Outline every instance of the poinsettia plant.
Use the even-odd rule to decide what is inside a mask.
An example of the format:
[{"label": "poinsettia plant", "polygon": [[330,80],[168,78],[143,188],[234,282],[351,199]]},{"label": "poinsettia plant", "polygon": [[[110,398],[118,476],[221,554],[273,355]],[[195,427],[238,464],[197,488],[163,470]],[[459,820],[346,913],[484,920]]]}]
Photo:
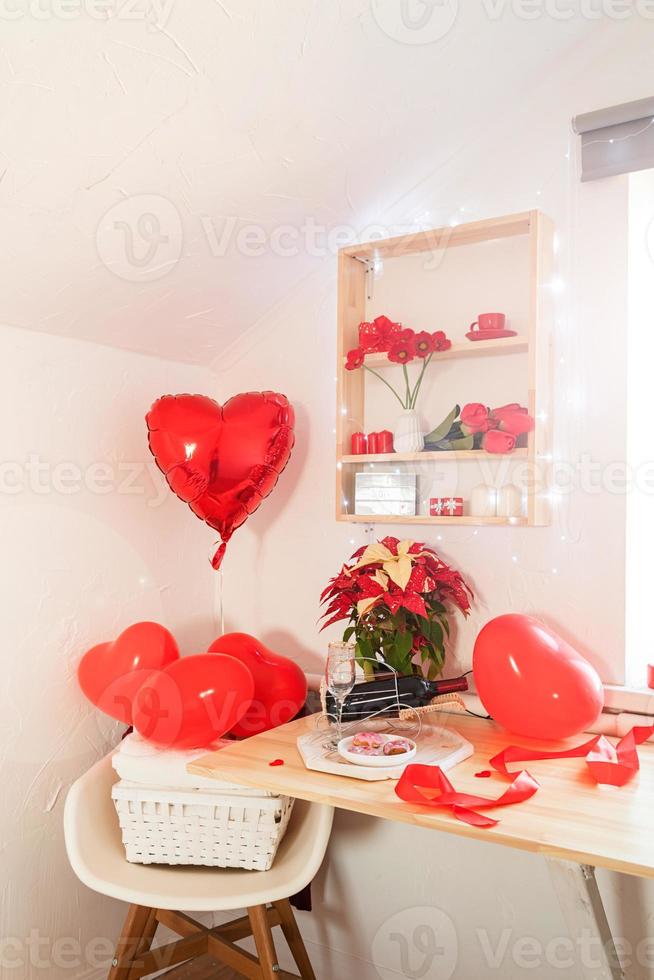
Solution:
[{"label": "poinsettia plant", "polygon": [[459,572],[445,563],[434,550],[422,543],[388,536],[378,542],[358,549],[335,577],[331,579],[321,596],[321,604],[327,604],[322,629],[343,619],[348,622],[343,635],[343,641],[355,640],[355,656],[367,675],[374,672],[376,660],[381,670],[386,663],[402,675],[425,673],[430,680],[441,674],[445,659],[445,643],[449,633],[448,617],[453,606],[468,616],[473,592]]},{"label": "poinsettia plant", "polygon": [[[363,369],[374,375],[388,387],[404,409],[414,409],[426,369],[434,354],[451,348],[451,342],[443,331],[428,332],[424,331],[419,332],[403,327],[401,323],[395,322],[383,315],[370,322],[362,322],[359,326],[359,346],[351,350],[347,354],[345,366],[347,370]],[[385,353],[389,361],[403,366],[404,390],[399,392],[388,380],[364,362],[367,354]],[[421,363],[421,367],[416,377],[411,381],[406,365],[417,358]]]}]

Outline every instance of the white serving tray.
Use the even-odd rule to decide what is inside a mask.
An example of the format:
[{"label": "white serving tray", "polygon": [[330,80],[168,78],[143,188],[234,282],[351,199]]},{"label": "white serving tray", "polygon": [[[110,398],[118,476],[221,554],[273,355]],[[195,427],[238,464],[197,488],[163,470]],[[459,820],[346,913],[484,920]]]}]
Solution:
[{"label": "white serving tray", "polygon": [[[437,765],[444,771],[449,770],[472,755],[474,751],[473,745],[452,729],[434,725],[423,724],[420,733],[415,739],[417,746],[416,755],[408,762],[389,768],[375,768],[351,764],[339,756],[336,751],[325,747],[324,743],[328,737],[328,732],[323,730],[302,735],[297,740],[297,746],[306,767],[311,770],[371,781],[390,779],[398,780],[406,766],[412,764]],[[378,726],[365,723],[358,727],[359,731],[373,730]],[[355,730],[348,726],[348,734],[353,734]]]}]

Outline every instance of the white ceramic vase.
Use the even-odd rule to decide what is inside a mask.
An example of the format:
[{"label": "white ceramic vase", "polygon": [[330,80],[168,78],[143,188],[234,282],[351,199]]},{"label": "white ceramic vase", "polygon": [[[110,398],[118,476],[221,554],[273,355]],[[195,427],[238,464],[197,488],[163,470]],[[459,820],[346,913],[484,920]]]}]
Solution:
[{"label": "white ceramic vase", "polygon": [[418,414],[415,409],[405,409],[396,421],[393,430],[393,443],[395,452],[402,453],[411,453],[423,451],[424,446],[424,437]]}]

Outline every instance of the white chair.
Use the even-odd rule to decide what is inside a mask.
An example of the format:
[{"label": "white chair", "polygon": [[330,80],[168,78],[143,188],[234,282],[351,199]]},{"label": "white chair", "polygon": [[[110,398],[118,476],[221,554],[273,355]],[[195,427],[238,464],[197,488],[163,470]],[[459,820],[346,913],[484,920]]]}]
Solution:
[{"label": "white chair", "polygon": [[[289,826],[269,872],[129,864],[126,859],[110,790],[117,777],[107,756],[73,784],[66,801],[64,820],[66,846],[71,865],[78,878],[92,890],[130,904],[107,980],[135,980],[170,966],[207,954],[251,980],[289,980],[297,975],[285,972],[278,966],[271,926],[281,926],[303,980],[316,980],[288,898],[311,882],[323,860],[332,827],[333,807],[296,801]],[[220,926],[209,929],[178,910],[193,912],[222,911],[247,908],[247,915]],[[159,923],[171,929],[183,938],[153,950],[152,943]],[[236,946],[235,942],[253,935],[258,958]]]}]

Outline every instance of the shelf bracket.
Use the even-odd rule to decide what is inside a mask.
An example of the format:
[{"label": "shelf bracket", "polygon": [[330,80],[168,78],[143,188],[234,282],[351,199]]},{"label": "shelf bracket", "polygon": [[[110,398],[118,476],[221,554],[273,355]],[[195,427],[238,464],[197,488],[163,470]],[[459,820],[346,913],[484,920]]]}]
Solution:
[{"label": "shelf bracket", "polygon": [[375,267],[375,262],[370,259],[358,256],[353,256],[354,259],[364,265],[366,270],[365,274],[366,286],[366,296],[368,301],[372,300],[374,293]]}]

